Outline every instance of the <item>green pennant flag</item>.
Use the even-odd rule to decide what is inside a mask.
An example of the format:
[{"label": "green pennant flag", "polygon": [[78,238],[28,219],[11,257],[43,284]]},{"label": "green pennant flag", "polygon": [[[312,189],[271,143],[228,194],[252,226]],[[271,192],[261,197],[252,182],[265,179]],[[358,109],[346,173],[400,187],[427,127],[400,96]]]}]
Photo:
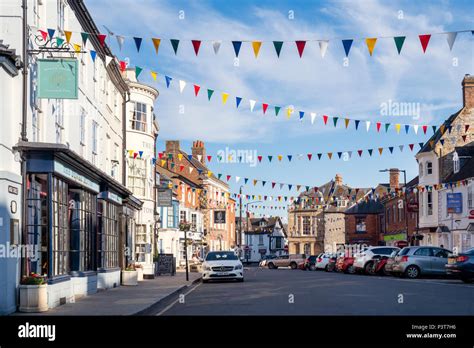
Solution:
[{"label": "green pennant flag", "polygon": [[433,131],[433,133],[436,133],[436,127],[434,124],[432,127]]},{"label": "green pennant flag", "polygon": [[218,175],[218,179],[220,180],[222,176],[222,175],[220,172]]},{"label": "green pennant flag", "polygon": [[62,46],[64,42],[64,39],[57,37],[56,38],[56,43],[58,47]]},{"label": "green pennant flag", "polygon": [[390,123],[386,123],[385,126],[385,130],[387,133],[390,126]]},{"label": "green pennant flag", "polygon": [[280,111],[281,107],[279,106],[275,106],[275,116],[278,116],[278,114]]},{"label": "green pennant flag", "polygon": [[268,156],[269,163],[270,162],[272,161],[272,157],[274,156]]},{"label": "green pennant flag", "polygon": [[207,89],[208,97],[209,102],[211,98],[214,92],[215,91],[211,89]]},{"label": "green pennant flag", "polygon": [[373,149],[369,149],[366,151],[368,151],[370,156],[372,156]]},{"label": "green pennant flag", "polygon": [[399,55],[401,52],[402,47],[404,43],[406,37],[405,36],[401,36],[399,37],[394,37],[394,39],[397,49]]},{"label": "green pennant flag", "polygon": [[170,39],[170,41],[172,45],[175,55],[177,55],[177,52],[180,40],[174,39]]},{"label": "green pennant flag", "polygon": [[338,117],[333,117],[334,127],[336,127],[338,119]]},{"label": "green pennant flag", "polygon": [[88,37],[89,37],[89,33],[83,32],[81,32],[82,42],[83,40],[83,44],[85,47]]},{"label": "green pennant flag", "polygon": [[274,46],[278,57],[279,58],[283,43],[283,41],[273,41]]},{"label": "green pennant flag", "polygon": [[138,80],[138,77],[142,71],[143,69],[141,67],[137,66],[136,65],[135,70],[136,77]]}]

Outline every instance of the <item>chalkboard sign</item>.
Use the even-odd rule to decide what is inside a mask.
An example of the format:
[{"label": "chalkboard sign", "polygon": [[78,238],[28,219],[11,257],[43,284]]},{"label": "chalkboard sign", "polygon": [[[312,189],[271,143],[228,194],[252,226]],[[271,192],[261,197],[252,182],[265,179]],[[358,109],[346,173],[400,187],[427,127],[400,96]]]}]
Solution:
[{"label": "chalkboard sign", "polygon": [[175,275],[176,269],[176,262],[175,258],[173,254],[159,254],[158,256],[158,260],[155,264],[155,274],[159,276],[159,275],[166,274]]}]

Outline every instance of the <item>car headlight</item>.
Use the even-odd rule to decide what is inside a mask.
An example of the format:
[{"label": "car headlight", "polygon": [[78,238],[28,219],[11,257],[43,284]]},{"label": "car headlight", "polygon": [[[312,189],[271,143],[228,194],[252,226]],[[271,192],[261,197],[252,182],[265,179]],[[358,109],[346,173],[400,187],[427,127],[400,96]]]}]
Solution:
[{"label": "car headlight", "polygon": [[240,264],[238,265],[237,265],[233,268],[236,270],[240,270],[244,267]]}]

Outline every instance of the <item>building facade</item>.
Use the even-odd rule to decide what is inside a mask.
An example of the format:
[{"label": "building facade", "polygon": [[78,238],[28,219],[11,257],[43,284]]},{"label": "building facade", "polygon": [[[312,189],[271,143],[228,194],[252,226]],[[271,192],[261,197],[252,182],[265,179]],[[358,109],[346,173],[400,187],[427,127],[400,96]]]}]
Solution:
[{"label": "building facade", "polygon": [[261,218],[249,218],[248,228],[245,231],[243,240],[245,244],[243,257],[246,262],[259,262],[263,256],[270,255],[280,256],[286,254],[287,235],[280,218],[278,217],[265,217]]}]

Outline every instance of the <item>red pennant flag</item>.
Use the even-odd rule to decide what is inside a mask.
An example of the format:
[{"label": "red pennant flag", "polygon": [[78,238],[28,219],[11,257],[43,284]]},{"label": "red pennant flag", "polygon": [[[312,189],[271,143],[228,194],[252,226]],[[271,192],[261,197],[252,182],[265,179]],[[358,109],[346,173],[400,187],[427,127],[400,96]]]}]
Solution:
[{"label": "red pennant flag", "polygon": [[164,154],[161,152],[157,155],[159,155],[159,159],[163,159],[162,158]]},{"label": "red pennant flag", "polygon": [[137,152],[134,152],[133,157],[135,160],[137,158],[138,154]]},{"label": "red pennant flag", "polygon": [[39,30],[39,31],[41,34],[44,41],[48,40],[47,39],[48,33],[42,30]]},{"label": "red pennant flag", "polygon": [[268,104],[264,103],[262,103],[262,106],[263,114],[265,114],[268,107]]},{"label": "red pennant flag", "polygon": [[327,115],[323,115],[324,124],[326,125],[328,120],[328,116]]},{"label": "red pennant flag", "polygon": [[207,156],[208,162],[211,162],[212,156],[210,155]]},{"label": "red pennant flag", "polygon": [[468,135],[462,135],[462,138],[464,142],[466,142],[467,136]]},{"label": "red pennant flag", "polygon": [[126,62],[124,61],[120,61],[120,68],[121,72],[124,72],[126,69]]},{"label": "red pennant flag", "polygon": [[307,154],[307,156],[309,160],[310,162],[312,158],[312,154]]},{"label": "red pennant flag", "polygon": [[195,96],[197,97],[200,89],[200,86],[198,85],[194,85]]},{"label": "red pennant flag", "polygon": [[413,151],[414,145],[415,144],[409,144],[409,147],[411,151]]},{"label": "red pennant flag", "polygon": [[179,169],[180,167],[180,171],[183,171],[184,167],[184,165],[180,165]]},{"label": "red pennant flag", "polygon": [[381,123],[379,122],[376,123],[377,131],[378,133],[380,131]]},{"label": "red pennant flag", "polygon": [[357,151],[359,155],[360,158],[362,156],[363,150],[359,150]]},{"label": "red pennant flag", "polygon": [[200,48],[201,42],[200,40],[192,40],[192,44],[196,55],[197,57]]},{"label": "red pennant flag", "polygon": [[419,39],[423,49],[424,54],[426,51],[426,49],[430,40],[431,36],[430,34],[425,34],[427,35],[419,35]]},{"label": "red pennant flag", "polygon": [[229,181],[231,177],[231,175],[227,175],[226,177],[227,181]]},{"label": "red pennant flag", "polygon": [[471,125],[465,125],[465,132],[466,134],[468,130],[470,126]]},{"label": "red pennant flag", "polygon": [[276,183],[274,182],[272,182],[272,189],[275,187]]},{"label": "red pennant flag", "polygon": [[422,128],[425,135],[427,130],[427,125],[423,125]]},{"label": "red pennant flag", "polygon": [[106,45],[105,44],[105,40],[107,35],[103,34],[98,34],[97,36],[99,41],[102,46]]},{"label": "red pennant flag", "polygon": [[261,162],[262,160],[262,156],[258,156],[258,161]]},{"label": "red pennant flag", "polygon": [[300,58],[301,58],[305,47],[306,41],[295,41],[298,51]]}]

